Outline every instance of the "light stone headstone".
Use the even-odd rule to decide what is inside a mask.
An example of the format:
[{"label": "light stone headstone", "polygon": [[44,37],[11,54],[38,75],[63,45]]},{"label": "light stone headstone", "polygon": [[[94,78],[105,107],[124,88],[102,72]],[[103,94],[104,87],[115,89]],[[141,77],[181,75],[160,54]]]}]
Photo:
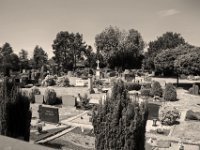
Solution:
[{"label": "light stone headstone", "polygon": [[44,96],[42,95],[35,95],[35,103],[39,104],[43,104]]},{"label": "light stone headstone", "polygon": [[75,97],[71,95],[64,95],[63,94],[62,99],[63,106],[68,107],[66,106],[70,106],[74,107],[75,105]]}]

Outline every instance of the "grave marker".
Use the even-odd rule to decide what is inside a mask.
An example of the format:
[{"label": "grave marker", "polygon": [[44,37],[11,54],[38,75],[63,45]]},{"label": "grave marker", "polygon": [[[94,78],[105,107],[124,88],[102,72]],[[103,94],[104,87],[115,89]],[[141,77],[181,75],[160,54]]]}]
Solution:
[{"label": "grave marker", "polygon": [[42,104],[43,104],[44,96],[42,95],[35,95],[35,103]]},{"label": "grave marker", "polygon": [[38,113],[39,111],[39,118],[42,122],[43,121],[50,123],[55,123],[55,124],[59,123],[59,112],[58,108],[51,107],[47,106],[44,106],[40,105],[39,108]]},{"label": "grave marker", "polygon": [[76,82],[75,86],[76,85],[77,86],[84,87],[85,85],[85,81],[83,80],[77,79]]},{"label": "grave marker", "polygon": [[63,106],[70,106],[74,107],[75,105],[75,97],[71,95],[64,95],[63,94],[62,99]]}]

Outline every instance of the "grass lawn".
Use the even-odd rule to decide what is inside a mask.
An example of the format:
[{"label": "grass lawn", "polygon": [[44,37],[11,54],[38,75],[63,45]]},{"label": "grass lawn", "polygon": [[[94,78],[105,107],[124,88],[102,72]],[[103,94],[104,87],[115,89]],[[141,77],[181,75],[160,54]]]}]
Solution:
[{"label": "grass lawn", "polygon": [[61,128],[54,129],[50,129],[52,130],[45,131],[39,134],[40,133],[35,132],[31,132],[30,135],[30,140],[34,141],[35,142],[39,141],[43,139],[54,135],[60,132],[61,132],[66,129],[70,127],[70,126]]},{"label": "grass lawn", "polygon": [[185,122],[184,122],[178,125],[176,125],[173,131],[172,136],[176,137],[181,138],[187,139],[193,141],[193,142],[198,141],[200,140],[200,122],[194,121],[187,121]]}]

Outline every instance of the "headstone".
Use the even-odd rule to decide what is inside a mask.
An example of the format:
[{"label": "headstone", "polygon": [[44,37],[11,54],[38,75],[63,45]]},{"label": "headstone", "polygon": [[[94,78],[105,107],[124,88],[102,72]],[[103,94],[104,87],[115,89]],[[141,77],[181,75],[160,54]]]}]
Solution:
[{"label": "headstone", "polygon": [[47,106],[44,106],[40,105],[39,108],[38,113],[39,111],[39,119],[42,121],[50,123],[55,123],[56,125],[59,121],[59,112],[58,108],[51,107]]},{"label": "headstone", "polygon": [[146,76],[145,78],[144,76],[144,81],[149,82],[153,81],[152,80],[152,77],[150,77]]},{"label": "headstone", "polygon": [[96,61],[97,65],[96,74],[96,79],[100,79],[100,69],[99,65],[100,61],[98,60]]},{"label": "headstone", "polygon": [[88,89],[90,92],[93,88],[93,86],[92,77],[89,77],[88,80]]},{"label": "headstone", "polygon": [[71,95],[64,95],[63,94],[62,99],[63,106],[70,106],[74,107],[75,105],[75,97]]},{"label": "headstone", "polygon": [[199,93],[199,86],[197,85],[193,85],[193,91],[194,93],[192,94],[198,95]]},{"label": "headstone", "polygon": [[77,86],[84,87],[85,85],[85,81],[83,80],[77,79],[76,82],[75,86],[76,85]]},{"label": "headstone", "polygon": [[39,104],[43,104],[44,96],[42,95],[35,95],[35,103]]}]

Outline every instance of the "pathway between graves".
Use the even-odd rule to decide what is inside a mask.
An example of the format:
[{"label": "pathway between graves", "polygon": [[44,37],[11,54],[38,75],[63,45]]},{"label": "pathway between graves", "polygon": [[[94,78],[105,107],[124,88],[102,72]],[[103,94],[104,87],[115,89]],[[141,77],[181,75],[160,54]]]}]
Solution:
[{"label": "pathway between graves", "polygon": [[60,132],[54,135],[41,140],[36,142],[38,144],[40,144],[48,142],[60,137],[67,133],[76,128],[77,127],[71,127],[67,129],[62,131],[63,132]]}]

